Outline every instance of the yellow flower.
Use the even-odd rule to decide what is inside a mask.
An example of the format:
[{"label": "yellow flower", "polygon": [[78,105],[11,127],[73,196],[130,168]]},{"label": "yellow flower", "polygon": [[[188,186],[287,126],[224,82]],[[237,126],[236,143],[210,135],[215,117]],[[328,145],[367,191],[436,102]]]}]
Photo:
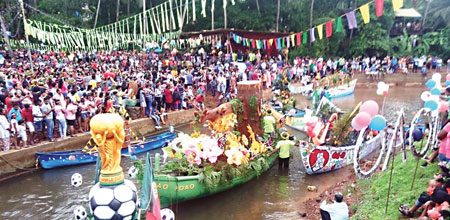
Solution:
[{"label": "yellow flower", "polygon": [[198,138],[200,136],[200,132],[198,131],[196,131],[190,135],[192,138]]},{"label": "yellow flower", "polygon": [[248,141],[247,137],[243,134],[241,140],[242,138],[242,142],[246,147],[248,145]]}]

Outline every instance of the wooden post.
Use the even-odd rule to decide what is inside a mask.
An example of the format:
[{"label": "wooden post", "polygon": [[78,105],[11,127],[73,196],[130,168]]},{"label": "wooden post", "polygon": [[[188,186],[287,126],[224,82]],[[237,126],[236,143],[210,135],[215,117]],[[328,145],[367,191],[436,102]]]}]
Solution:
[{"label": "wooden post", "polygon": [[[33,64],[31,54],[30,47],[29,38],[26,32],[25,34],[26,44],[27,54],[29,59],[31,71],[32,73],[34,72],[33,68]],[[24,30],[26,30],[26,26],[27,24],[26,20],[24,7],[23,2],[23,0],[19,0],[20,5],[22,13],[23,22],[24,24]]]},{"label": "wooden post", "polygon": [[2,15],[0,13],[0,23],[3,34],[4,35],[7,47],[9,56],[11,57],[9,58],[13,58],[14,56],[14,52],[12,50],[10,43],[10,39],[6,29]]},{"label": "wooden post", "polygon": [[96,28],[98,16],[100,8],[101,0],[98,0],[97,8],[96,13],[96,15],[94,23],[94,30]]}]

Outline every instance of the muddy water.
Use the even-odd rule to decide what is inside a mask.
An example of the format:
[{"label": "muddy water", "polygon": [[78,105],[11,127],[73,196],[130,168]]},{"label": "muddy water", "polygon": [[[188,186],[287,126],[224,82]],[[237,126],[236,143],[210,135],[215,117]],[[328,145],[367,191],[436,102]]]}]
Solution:
[{"label": "muddy water", "polygon": [[[328,187],[347,174],[353,172],[351,168],[343,169],[332,173],[310,176],[305,174],[298,149],[291,149],[293,156],[290,162],[290,169],[285,171],[278,171],[277,165],[256,179],[248,183],[230,190],[208,197],[176,205],[172,207],[176,214],[176,218],[181,220],[188,219],[196,220],[247,219],[299,219],[297,212],[302,201],[315,196],[316,193],[307,191],[306,186],[311,185],[318,186],[319,191]],[[91,164],[66,168],[47,170],[40,170],[24,176],[20,176],[0,183],[0,219],[71,219],[73,210],[76,205],[87,204],[87,195],[93,181],[95,165]],[[406,122],[411,121],[413,112],[418,110],[422,104],[418,97],[425,88],[391,88],[385,104],[384,115],[392,122],[396,116],[395,112],[401,108],[405,110]],[[358,102],[370,99],[375,99],[381,105],[383,101],[383,97],[376,96],[375,89],[365,89],[357,88],[354,95],[334,100],[332,101],[343,109],[352,109]],[[82,174],[84,183],[80,188],[73,188],[70,184],[71,175],[77,172]],[[296,96],[300,107],[310,105],[304,97]],[[131,166],[132,160],[123,159],[122,164],[125,171]],[[186,126],[180,129],[188,132],[190,127]]]}]

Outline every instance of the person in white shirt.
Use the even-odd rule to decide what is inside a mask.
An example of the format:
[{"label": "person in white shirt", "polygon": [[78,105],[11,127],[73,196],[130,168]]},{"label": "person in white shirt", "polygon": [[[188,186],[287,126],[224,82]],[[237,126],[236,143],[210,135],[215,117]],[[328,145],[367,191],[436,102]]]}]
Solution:
[{"label": "person in white shirt", "polygon": [[335,196],[335,202],[331,204],[327,204],[325,200],[321,203],[320,208],[321,216],[322,220],[345,220],[349,219],[349,212],[347,204],[343,201],[343,195],[340,193],[336,193]]},{"label": "person in white shirt", "polygon": [[0,109],[0,138],[2,143],[3,151],[6,151],[10,149],[10,133],[9,128],[10,130],[10,124],[7,119],[5,115],[5,111],[2,107],[2,109]]}]

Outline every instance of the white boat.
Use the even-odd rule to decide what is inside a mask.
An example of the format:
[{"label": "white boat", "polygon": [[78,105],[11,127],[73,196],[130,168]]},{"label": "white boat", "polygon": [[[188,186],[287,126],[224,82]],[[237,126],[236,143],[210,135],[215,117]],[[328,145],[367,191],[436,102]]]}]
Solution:
[{"label": "white boat", "polygon": [[353,94],[357,81],[357,79],[356,79],[354,80],[353,80],[348,84],[341,85],[327,90],[327,91],[330,95],[330,99],[338,98],[347,96]]}]

